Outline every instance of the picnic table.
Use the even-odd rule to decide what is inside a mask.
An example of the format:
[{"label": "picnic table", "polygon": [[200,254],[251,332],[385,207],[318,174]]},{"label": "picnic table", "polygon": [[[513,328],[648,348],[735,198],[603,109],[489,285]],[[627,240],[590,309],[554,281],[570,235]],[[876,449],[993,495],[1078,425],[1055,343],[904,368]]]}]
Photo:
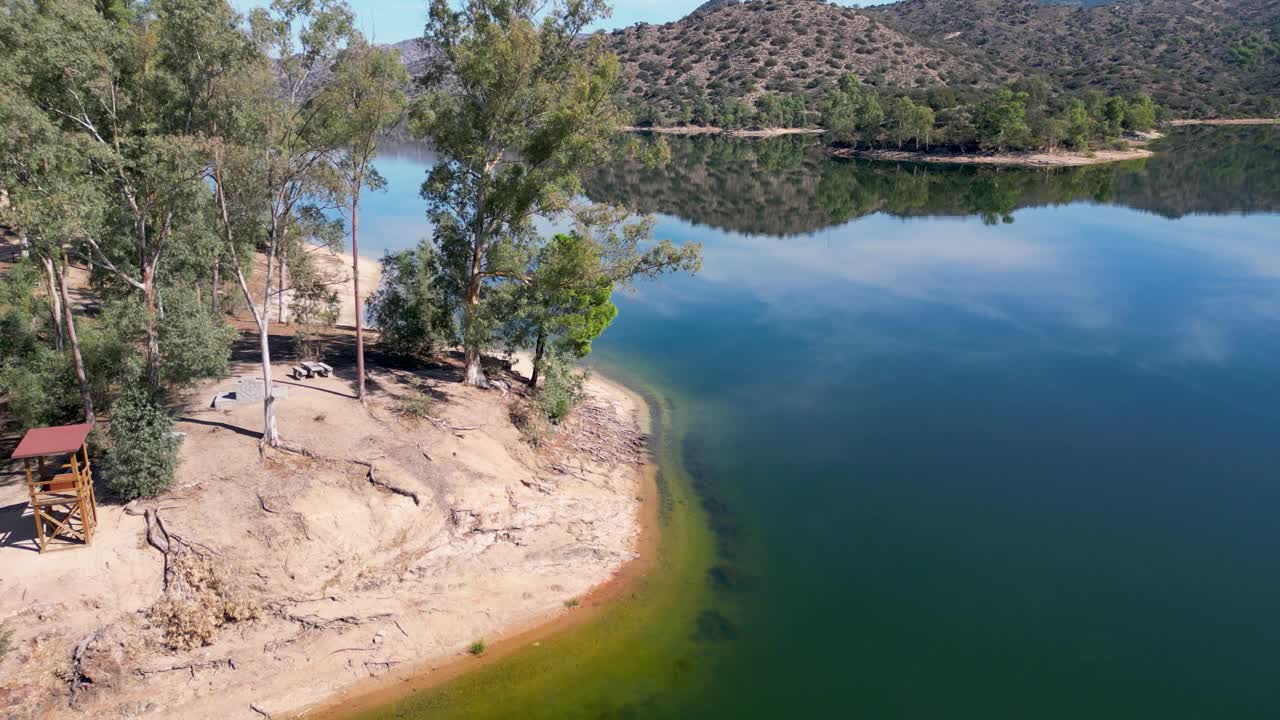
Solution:
[{"label": "picnic table", "polygon": [[304,361],[298,365],[291,368],[294,379],[299,380],[318,376],[323,377],[329,377],[333,370],[332,367],[322,362]]}]

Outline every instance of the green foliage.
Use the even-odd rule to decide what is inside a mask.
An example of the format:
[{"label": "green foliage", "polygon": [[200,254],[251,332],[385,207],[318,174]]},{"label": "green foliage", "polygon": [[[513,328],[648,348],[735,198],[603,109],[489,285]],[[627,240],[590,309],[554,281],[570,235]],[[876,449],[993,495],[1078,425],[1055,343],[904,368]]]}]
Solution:
[{"label": "green foliage", "polygon": [[426,360],[436,354],[446,345],[455,342],[457,338],[453,296],[443,290],[437,255],[432,244],[424,239],[415,249],[386,254],[381,262],[382,272],[381,284],[368,301],[369,322],[380,331],[380,342],[389,353]]},{"label": "green foliage", "polygon": [[[0,368],[0,385],[4,390],[9,411],[20,428],[26,428],[62,424],[76,420],[80,413],[80,403],[77,386],[69,356],[42,344],[27,345],[24,351],[6,358]],[[11,324],[5,322],[6,328],[12,328]]]},{"label": "green foliage", "polygon": [[583,399],[586,375],[575,371],[567,356],[553,349],[544,356],[541,369],[544,380],[535,393],[535,402],[545,418],[553,424],[558,424],[563,421],[577,404]]},{"label": "green foliage", "polygon": [[1002,150],[1007,147],[1022,148],[1030,142],[1030,131],[1026,124],[1026,108],[1027,94],[1006,89],[1001,89],[977,107],[975,114],[975,128],[979,145]]},{"label": "green foliage", "polygon": [[309,360],[320,361],[324,359],[327,331],[335,326],[338,318],[340,305],[338,293],[326,284],[318,281],[308,282],[299,285],[295,275],[293,294],[290,305],[291,319],[296,328],[294,337],[295,349],[299,357]]},{"label": "green foliage", "polygon": [[0,627],[0,660],[3,660],[10,650],[12,641],[13,631]]},{"label": "green foliage", "polygon": [[1124,129],[1130,131],[1148,131],[1155,127],[1157,116],[1157,107],[1149,95],[1141,94],[1136,96],[1127,104],[1123,124]]},{"label": "green foliage", "polygon": [[853,75],[845,75],[840,79],[838,90],[831,95],[823,115],[823,126],[839,139],[855,141],[867,141],[877,132],[884,118],[884,114],[874,89],[864,85],[858,77]]},{"label": "green foliage", "polygon": [[212,315],[207,306],[198,299],[194,291],[175,289],[163,291],[164,318],[160,326],[159,340],[162,374],[167,383],[186,384],[205,378],[225,376],[229,370],[230,346],[237,336],[236,330],[220,318]]},{"label": "green foliage", "polygon": [[161,405],[144,391],[136,388],[129,388],[114,405],[109,430],[110,449],[108,455],[110,472],[109,485],[113,492],[127,500],[155,496],[166,490],[172,483],[177,464],[177,457],[180,441],[173,433],[174,421]]},{"label": "green foliage", "polygon": [[473,642],[468,648],[469,653],[474,656],[480,656],[486,652],[487,646],[483,639],[480,639]]},{"label": "green foliage", "polygon": [[422,188],[438,247],[443,281],[462,310],[468,384],[485,384],[479,356],[498,327],[485,307],[505,280],[519,276],[538,240],[532,226],[534,216],[558,215],[579,189],[578,172],[607,158],[623,113],[615,100],[620,80],[617,58],[606,52],[599,36],[579,41],[582,31],[606,12],[604,2],[515,0],[498,3],[469,0],[456,10],[448,0],[431,0],[425,37],[437,49],[423,81],[428,89],[415,103],[411,126],[417,136],[430,141],[439,157]]}]

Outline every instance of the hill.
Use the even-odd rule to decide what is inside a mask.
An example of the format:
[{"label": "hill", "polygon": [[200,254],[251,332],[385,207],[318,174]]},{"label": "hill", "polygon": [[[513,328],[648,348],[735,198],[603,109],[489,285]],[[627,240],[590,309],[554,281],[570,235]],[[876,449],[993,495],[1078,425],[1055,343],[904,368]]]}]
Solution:
[{"label": "hill", "polygon": [[1008,73],[1025,77],[1044,76],[1052,86],[1070,91],[1098,90],[1111,94],[1147,93],[1180,116],[1272,114],[1280,94],[1280,4],[1272,0],[1124,0],[1103,4],[1048,4],[1031,0],[905,0],[863,11],[868,15],[943,52],[979,57]]},{"label": "hill", "polygon": [[852,72],[874,84],[906,88],[925,88],[955,84],[987,86],[1017,77],[999,70],[980,56],[941,50],[890,27],[865,12],[811,0],[755,0],[748,2],[712,0],[681,20],[661,25],[640,24],[610,33],[609,44],[622,61],[628,76],[626,91],[631,104],[654,115],[655,124],[681,123],[697,104],[736,100],[748,105],[763,94],[816,96],[833,88],[839,77]]},{"label": "hill", "polygon": [[839,76],[851,72],[877,87],[923,95],[929,90],[945,88],[961,93],[1036,78],[1049,93],[1097,90],[1110,94],[1149,93],[1179,116],[1274,114],[1280,104],[1280,4],[1272,0],[1122,0],[1101,5],[1094,0],[1047,3],[1030,0],[906,0],[888,5],[856,9],[810,0],[711,0],[683,19],[662,25],[641,24],[611,33],[608,42],[621,59],[628,78],[626,94],[641,119],[658,124],[686,123],[700,103],[740,103],[748,109],[764,94],[802,98],[806,103],[830,90]]}]

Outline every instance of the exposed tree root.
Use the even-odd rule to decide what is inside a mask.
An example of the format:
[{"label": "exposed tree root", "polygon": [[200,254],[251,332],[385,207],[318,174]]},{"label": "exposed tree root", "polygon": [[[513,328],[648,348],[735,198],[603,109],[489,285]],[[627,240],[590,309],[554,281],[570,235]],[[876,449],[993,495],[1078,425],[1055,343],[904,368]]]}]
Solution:
[{"label": "exposed tree root", "polygon": [[188,671],[193,680],[198,670],[225,668],[237,669],[234,660],[227,658],[215,660],[189,663],[169,667],[149,670],[141,668],[136,668],[135,673],[142,677],[179,671]]}]

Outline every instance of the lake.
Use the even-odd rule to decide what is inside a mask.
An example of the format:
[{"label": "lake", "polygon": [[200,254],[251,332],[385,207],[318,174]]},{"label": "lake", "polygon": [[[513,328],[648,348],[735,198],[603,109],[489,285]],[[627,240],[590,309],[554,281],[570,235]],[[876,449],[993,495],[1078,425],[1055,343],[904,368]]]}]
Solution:
[{"label": "lake", "polygon": [[[975,170],[828,160],[813,139],[672,139],[672,163],[660,170],[625,163],[589,173],[584,190],[592,200],[621,202],[658,216],[659,237],[704,243],[704,272],[643,285],[619,299],[620,317],[597,344],[591,363],[647,393],[660,423],[656,445],[666,496],[662,564],[611,616],[460,681],[361,717],[682,718],[864,717],[874,719],[1274,718],[1280,715],[1280,568],[1280,175],[1280,127],[1178,129],[1149,161],[1058,171]],[[366,201],[365,253],[410,246],[428,232],[416,192],[431,153],[395,147],[378,164],[391,189]]]}]

